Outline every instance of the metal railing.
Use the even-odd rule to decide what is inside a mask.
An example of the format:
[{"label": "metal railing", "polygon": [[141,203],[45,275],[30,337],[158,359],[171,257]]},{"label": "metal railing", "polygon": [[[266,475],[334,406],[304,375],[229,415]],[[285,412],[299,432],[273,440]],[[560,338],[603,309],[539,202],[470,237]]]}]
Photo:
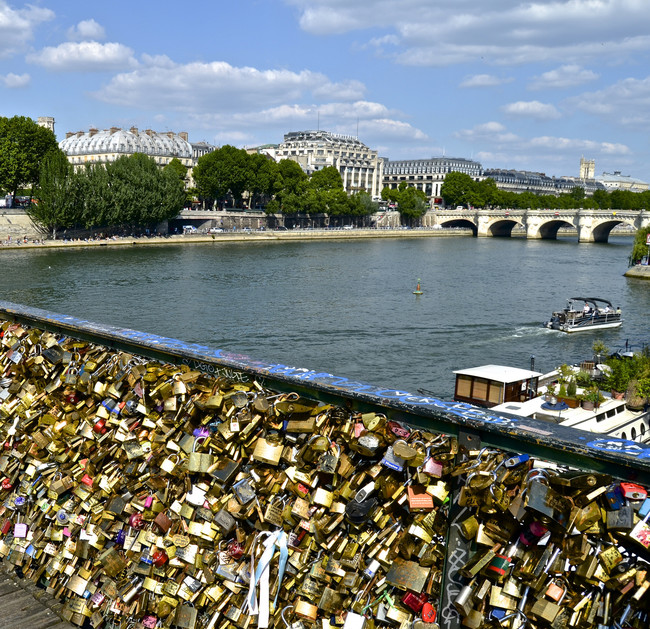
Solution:
[{"label": "metal railing", "polygon": [[[0,320],[13,322],[170,364],[185,365],[209,375],[243,383],[254,381],[267,388],[282,392],[294,392],[305,397],[340,406],[352,411],[383,413],[390,419],[433,432],[456,436],[461,450],[470,451],[488,447],[510,452],[528,454],[532,457],[583,470],[606,473],[619,479],[650,485],[650,447],[631,441],[611,438],[529,418],[523,418],[399,390],[383,388],[327,373],[275,363],[266,363],[222,350],[146,333],[95,323],[70,316],[0,301]],[[446,544],[446,557],[441,589],[440,624],[446,628],[460,627],[460,618],[454,611],[454,602],[462,586],[458,568],[464,564],[471,554],[469,542],[460,535],[458,523],[468,512],[459,505],[457,485],[452,492],[449,533]]]}]

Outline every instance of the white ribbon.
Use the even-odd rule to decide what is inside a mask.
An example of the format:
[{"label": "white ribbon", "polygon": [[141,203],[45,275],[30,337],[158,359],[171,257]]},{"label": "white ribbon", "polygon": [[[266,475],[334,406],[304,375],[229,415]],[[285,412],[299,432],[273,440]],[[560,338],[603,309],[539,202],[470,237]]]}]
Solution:
[{"label": "white ribbon", "polygon": [[[270,565],[277,547],[280,554],[278,568],[278,581],[276,595],[273,603],[274,607],[277,603],[288,557],[287,536],[282,529],[272,532],[263,532],[258,535],[256,540],[264,536],[268,537],[263,543],[265,547],[256,568],[254,564],[255,544],[251,550],[251,580],[246,605],[251,615],[258,615],[257,625],[259,629],[267,629],[269,625],[270,609]],[[259,606],[256,594],[256,588],[259,583]]]}]

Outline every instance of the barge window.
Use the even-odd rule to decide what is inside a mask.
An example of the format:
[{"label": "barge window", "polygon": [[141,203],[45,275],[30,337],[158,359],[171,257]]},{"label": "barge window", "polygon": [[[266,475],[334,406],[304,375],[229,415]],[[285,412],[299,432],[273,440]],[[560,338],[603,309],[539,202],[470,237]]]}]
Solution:
[{"label": "barge window", "polygon": [[472,379],[468,376],[459,375],[457,379],[457,395],[465,397],[470,397],[471,393],[471,385]]},{"label": "barge window", "polygon": [[479,400],[487,400],[488,388],[489,381],[483,378],[477,378],[474,380],[474,384],[472,397]]},{"label": "barge window", "polygon": [[625,440],[626,439],[627,439],[626,433],[624,432],[621,434],[621,438]]},{"label": "barge window", "polygon": [[633,440],[635,440],[637,435],[635,427],[632,427],[631,431],[632,439]]},{"label": "barge window", "polygon": [[497,404],[501,403],[502,399],[502,394],[503,384],[495,382],[490,382],[489,393],[489,402]]}]

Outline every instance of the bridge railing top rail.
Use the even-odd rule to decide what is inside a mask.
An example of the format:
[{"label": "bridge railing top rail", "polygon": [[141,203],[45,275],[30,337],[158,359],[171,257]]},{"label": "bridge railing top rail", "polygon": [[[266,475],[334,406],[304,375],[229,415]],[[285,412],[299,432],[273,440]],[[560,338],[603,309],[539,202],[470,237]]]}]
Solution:
[{"label": "bridge railing top rail", "polygon": [[179,340],[93,322],[36,308],[0,301],[0,320],[7,320],[169,363],[184,364],[210,374],[247,381],[255,380],[268,387],[284,392],[295,392],[321,401],[341,405],[352,410],[383,412],[390,418],[435,432],[454,435],[471,434],[483,445],[514,452],[527,453],[535,457],[583,469],[606,472],[620,478],[650,484],[650,447],[633,441],[612,438],[530,418],[524,418],[391,388],[373,385],[328,373],[276,363],[258,361],[236,353]]}]

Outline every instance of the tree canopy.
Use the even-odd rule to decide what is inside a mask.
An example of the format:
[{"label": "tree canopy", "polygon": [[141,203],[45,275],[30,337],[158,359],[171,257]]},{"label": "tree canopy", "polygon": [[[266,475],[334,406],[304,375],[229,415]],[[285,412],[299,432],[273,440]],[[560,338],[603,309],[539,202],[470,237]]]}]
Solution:
[{"label": "tree canopy", "polygon": [[382,199],[386,201],[391,201],[397,204],[397,208],[400,214],[400,220],[404,223],[411,225],[424,215],[427,209],[427,198],[424,192],[416,188],[407,186],[406,182],[400,182],[397,188],[393,189],[386,187],[382,190]]},{"label": "tree canopy", "polygon": [[48,129],[40,126],[31,119],[23,116],[15,116],[11,118],[0,117],[0,186],[2,190],[15,195],[18,189],[22,187],[34,188],[39,182],[41,164],[49,152],[59,148],[54,134]]},{"label": "tree canopy", "polygon": [[163,221],[176,217],[184,205],[185,195],[183,183],[174,169],[159,169],[152,158],[141,154],[120,157],[114,162],[103,165],[90,165],[75,173],[59,149],[49,154],[44,161],[37,193],[38,203],[28,210],[32,219],[44,229],[56,237],[57,230],[75,227],[84,228],[153,227]]}]

